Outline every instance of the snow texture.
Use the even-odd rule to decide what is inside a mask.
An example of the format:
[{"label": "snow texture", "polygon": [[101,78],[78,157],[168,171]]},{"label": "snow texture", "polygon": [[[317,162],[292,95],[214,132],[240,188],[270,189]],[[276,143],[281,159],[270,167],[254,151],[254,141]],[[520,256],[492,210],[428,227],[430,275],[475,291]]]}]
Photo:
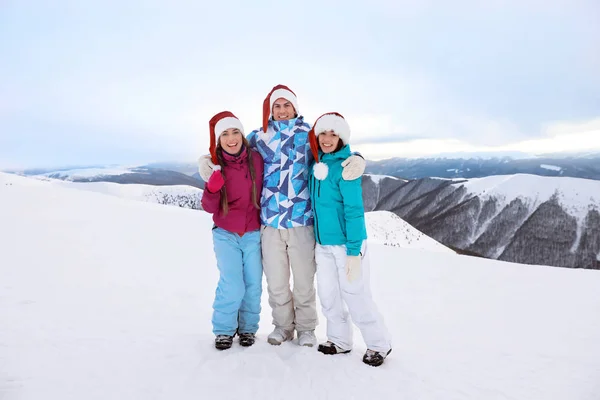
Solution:
[{"label": "snow texture", "polygon": [[[217,399],[488,399],[597,400],[600,389],[600,275],[597,271],[529,266],[410,248],[370,245],[372,294],[394,339],[392,353],[381,368],[368,367],[360,361],[365,348],[358,331],[352,354],[326,357],[312,348],[299,348],[294,341],[275,347],[265,341],[272,327],[265,286],[258,342],[250,348],[235,347],[222,353],[214,349],[210,323],[213,297],[218,275],[212,248],[210,215],[200,211],[140,202],[81,190],[70,190],[54,183],[0,173],[0,398],[10,400],[57,399]],[[320,341],[325,340],[325,320],[321,317],[316,333]]]}]

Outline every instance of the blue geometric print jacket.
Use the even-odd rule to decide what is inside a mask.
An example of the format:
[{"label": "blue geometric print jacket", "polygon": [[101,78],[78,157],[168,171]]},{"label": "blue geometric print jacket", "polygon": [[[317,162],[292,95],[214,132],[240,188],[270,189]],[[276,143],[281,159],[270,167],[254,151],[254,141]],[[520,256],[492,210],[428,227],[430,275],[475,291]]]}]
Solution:
[{"label": "blue geometric print jacket", "polygon": [[283,121],[277,121],[269,120],[267,132],[263,132],[262,128],[251,132],[247,137],[251,147],[259,152],[264,160],[264,176],[261,200],[261,223],[266,226],[282,229],[313,225],[313,215],[308,187],[309,167],[313,161],[308,138],[310,128],[301,115],[294,119]]}]

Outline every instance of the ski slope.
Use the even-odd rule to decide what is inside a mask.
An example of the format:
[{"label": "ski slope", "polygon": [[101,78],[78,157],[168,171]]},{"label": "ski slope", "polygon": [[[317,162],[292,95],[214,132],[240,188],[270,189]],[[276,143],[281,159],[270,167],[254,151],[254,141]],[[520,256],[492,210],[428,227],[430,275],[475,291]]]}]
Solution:
[{"label": "ski slope", "polygon": [[[49,183],[0,173],[0,396],[1,400],[74,399],[378,399],[533,399],[598,400],[600,392],[600,272],[520,265],[433,251],[372,243],[372,290],[393,338],[394,350],[383,366],[374,369],[360,362],[365,348],[358,332],[353,353],[330,357],[288,342],[277,348],[265,343],[271,320],[265,289],[258,342],[250,349],[236,345],[224,353],[214,349],[210,322],[212,298],[218,278],[212,249],[210,216],[204,212],[119,198],[82,190],[72,190]],[[322,317],[317,333],[319,340],[325,340],[325,322]]]}]

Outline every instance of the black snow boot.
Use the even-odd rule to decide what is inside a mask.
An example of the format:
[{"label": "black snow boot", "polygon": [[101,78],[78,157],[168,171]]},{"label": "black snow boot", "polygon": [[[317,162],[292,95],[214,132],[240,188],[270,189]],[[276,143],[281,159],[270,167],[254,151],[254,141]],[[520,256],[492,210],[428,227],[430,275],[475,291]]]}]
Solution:
[{"label": "black snow boot", "polygon": [[317,350],[322,353],[327,355],[344,354],[348,353],[352,350],[344,350],[330,341],[326,341],[328,342],[320,344],[319,345]]},{"label": "black snow boot", "polygon": [[215,345],[216,349],[221,350],[225,350],[231,348],[233,341],[233,336],[227,335],[217,335],[215,339]]},{"label": "black snow boot", "polygon": [[255,334],[253,333],[240,333],[239,336],[239,344],[244,347],[248,347],[253,345],[255,342]]},{"label": "black snow boot", "polygon": [[378,352],[368,349],[365,354],[363,358],[363,362],[368,365],[376,367],[379,366],[383,364],[386,357],[390,354],[392,350],[390,349],[387,353],[385,352]]}]

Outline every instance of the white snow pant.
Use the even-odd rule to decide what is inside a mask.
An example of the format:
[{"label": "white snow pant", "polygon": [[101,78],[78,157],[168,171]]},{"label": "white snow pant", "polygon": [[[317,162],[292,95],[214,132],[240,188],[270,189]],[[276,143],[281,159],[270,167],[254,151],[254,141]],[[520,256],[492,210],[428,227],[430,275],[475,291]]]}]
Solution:
[{"label": "white snow pant", "polygon": [[[315,250],[315,242],[313,226],[279,229],[264,225],[261,229],[261,243],[263,258],[263,270],[266,277],[270,305],[272,309],[273,324],[284,329],[301,331],[314,330],[318,322],[316,307],[315,275],[316,267],[314,254]],[[293,293],[290,289],[290,269],[293,276]]]},{"label": "white snow pant", "polygon": [[315,254],[317,266],[317,287],[323,313],[327,320],[327,334],[328,340],[345,350],[350,350],[353,344],[351,319],[360,330],[367,348],[379,352],[386,352],[391,349],[391,341],[388,332],[372,298],[370,289],[369,264],[366,242],[364,240],[361,251],[362,257],[360,276],[350,283],[347,279],[345,270],[346,258],[346,246],[316,245]]}]

